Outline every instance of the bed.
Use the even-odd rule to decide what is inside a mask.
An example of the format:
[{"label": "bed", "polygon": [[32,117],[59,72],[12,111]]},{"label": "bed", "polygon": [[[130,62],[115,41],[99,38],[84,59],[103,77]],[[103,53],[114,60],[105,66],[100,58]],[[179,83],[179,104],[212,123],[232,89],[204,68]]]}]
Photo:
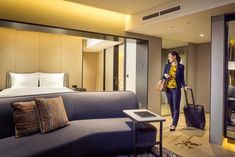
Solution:
[{"label": "bed", "polygon": [[37,72],[39,73],[11,73],[7,74],[7,83],[6,81],[7,86],[8,87],[0,92],[0,97],[12,97],[16,96],[35,95],[53,93],[58,93],[73,92],[73,90],[68,88],[68,75],[63,73],[41,73]]}]

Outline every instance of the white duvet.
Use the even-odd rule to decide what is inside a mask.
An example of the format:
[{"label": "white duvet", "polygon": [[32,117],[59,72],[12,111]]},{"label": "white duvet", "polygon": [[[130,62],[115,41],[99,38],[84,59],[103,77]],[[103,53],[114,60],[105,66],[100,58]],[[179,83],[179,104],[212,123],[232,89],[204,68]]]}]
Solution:
[{"label": "white duvet", "polygon": [[39,88],[9,88],[5,89],[0,92],[0,97],[9,97],[16,96],[33,95],[41,94],[56,93],[70,92],[74,91],[70,89],[65,87],[55,88],[37,87]]}]

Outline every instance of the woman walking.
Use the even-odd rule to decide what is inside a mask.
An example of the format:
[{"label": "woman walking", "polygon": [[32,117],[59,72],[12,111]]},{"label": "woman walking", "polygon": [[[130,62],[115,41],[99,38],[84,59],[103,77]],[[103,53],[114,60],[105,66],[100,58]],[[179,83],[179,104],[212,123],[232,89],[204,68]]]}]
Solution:
[{"label": "woman walking", "polygon": [[181,93],[181,88],[190,89],[190,87],[185,84],[184,75],[184,65],[180,63],[181,59],[178,53],[174,51],[173,51],[168,54],[168,64],[165,65],[163,76],[162,75],[163,78],[168,80],[167,83],[167,89],[166,94],[169,106],[170,106],[171,113],[172,119],[172,123],[170,127],[170,131],[175,131],[176,127],[178,122],[180,109]]}]

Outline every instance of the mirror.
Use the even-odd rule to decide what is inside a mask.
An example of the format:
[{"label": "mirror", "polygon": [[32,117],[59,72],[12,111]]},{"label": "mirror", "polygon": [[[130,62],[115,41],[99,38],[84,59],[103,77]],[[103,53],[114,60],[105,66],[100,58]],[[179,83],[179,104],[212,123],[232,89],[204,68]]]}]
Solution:
[{"label": "mirror", "polygon": [[84,40],[83,51],[83,88],[86,88],[87,91],[106,91],[119,90],[123,90],[123,85],[122,87],[124,74],[123,75],[124,62],[123,58],[124,52],[124,43],[122,42],[113,41],[88,38]]},{"label": "mirror", "polygon": [[[103,91],[124,90],[133,91],[137,96],[141,108],[147,108],[148,70],[148,41],[144,40],[118,36],[77,30],[66,28],[57,27],[18,22],[14,21],[0,20],[0,91],[7,88],[7,77],[9,72],[24,73],[44,72],[47,73],[65,73],[67,77],[68,83],[67,87],[73,90],[79,90],[82,88],[87,88],[87,91]],[[0,95],[0,97],[5,97],[9,95]]]},{"label": "mirror", "polygon": [[228,85],[227,92],[227,98],[225,120],[225,135],[229,138],[235,139],[235,20],[231,21],[229,21],[227,22],[228,30],[228,60],[227,65],[228,69],[227,74],[227,81]]}]

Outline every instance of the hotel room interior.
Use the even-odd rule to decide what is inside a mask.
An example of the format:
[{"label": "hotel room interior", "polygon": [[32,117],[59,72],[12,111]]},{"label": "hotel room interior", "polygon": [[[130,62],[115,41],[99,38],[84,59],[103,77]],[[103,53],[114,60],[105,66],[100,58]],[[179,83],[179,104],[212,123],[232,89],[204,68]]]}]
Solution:
[{"label": "hotel room interior", "polygon": [[[6,157],[53,156],[86,156],[90,157],[101,156],[139,156],[138,152],[144,156],[157,156],[210,157],[235,156],[235,0],[112,0],[0,0],[0,156]],[[180,119],[176,131],[170,133],[171,116],[165,93],[156,89],[157,82],[161,79],[164,67],[168,62],[168,52],[177,51],[181,57],[181,63],[185,65],[185,81],[193,90],[196,103],[204,106],[206,118],[206,125],[203,130],[186,126],[183,110],[186,100],[182,90],[180,108]],[[29,114],[19,113],[19,106],[26,103],[32,107],[32,100],[35,107],[30,109],[30,116],[34,111],[37,119],[37,129],[33,132],[29,127],[20,133],[17,127],[22,127],[23,124],[17,124],[17,116],[27,120],[24,116]],[[146,109],[151,113],[165,120],[141,122],[135,127],[135,119],[123,111],[129,109]],[[57,127],[53,123],[46,125],[46,121],[54,116],[56,122],[59,115],[64,123]],[[147,144],[138,149],[135,143],[139,141]],[[47,106],[49,102],[55,103],[58,109]],[[34,133],[29,133],[23,132],[28,130]],[[46,112],[48,117],[42,117]]]}]

